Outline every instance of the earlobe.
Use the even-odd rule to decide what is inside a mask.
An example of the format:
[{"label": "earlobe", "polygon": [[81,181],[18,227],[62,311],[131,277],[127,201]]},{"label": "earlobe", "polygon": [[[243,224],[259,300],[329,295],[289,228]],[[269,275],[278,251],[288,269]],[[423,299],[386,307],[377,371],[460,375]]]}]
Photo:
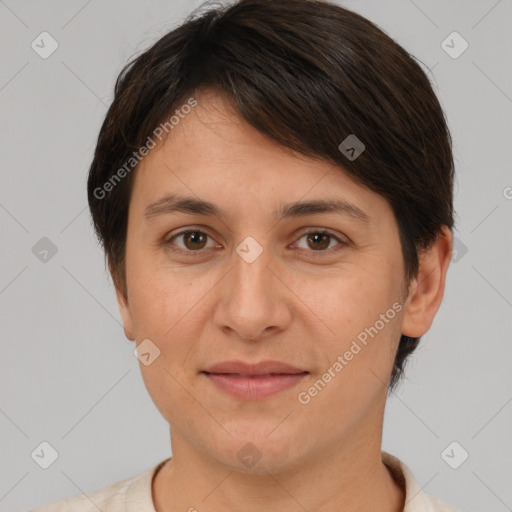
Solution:
[{"label": "earlobe", "polygon": [[443,298],[447,271],[451,260],[453,242],[451,230],[444,225],[442,231],[435,243],[425,252],[419,256],[420,265],[417,276],[410,285],[409,294],[405,303],[401,331],[403,335],[411,337],[420,337],[428,331],[439,308]]}]

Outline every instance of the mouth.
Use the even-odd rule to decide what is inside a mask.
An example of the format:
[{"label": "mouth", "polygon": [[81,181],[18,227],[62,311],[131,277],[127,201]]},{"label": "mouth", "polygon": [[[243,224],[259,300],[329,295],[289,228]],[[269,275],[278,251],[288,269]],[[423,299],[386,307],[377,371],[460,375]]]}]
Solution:
[{"label": "mouth", "polygon": [[296,386],[309,372],[297,368],[284,363],[273,361],[267,361],[256,364],[250,364],[239,361],[220,363],[211,367],[206,371],[200,372],[218,389],[238,399],[245,400],[261,400]]}]

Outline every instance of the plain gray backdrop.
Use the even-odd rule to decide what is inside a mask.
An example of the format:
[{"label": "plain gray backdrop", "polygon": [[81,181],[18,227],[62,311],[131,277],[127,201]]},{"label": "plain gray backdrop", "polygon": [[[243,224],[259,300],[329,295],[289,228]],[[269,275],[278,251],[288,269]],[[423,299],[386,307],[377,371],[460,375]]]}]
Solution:
[{"label": "plain gray backdrop", "polygon": [[[182,21],[199,3],[179,0],[113,1],[44,1],[0,0],[0,104],[2,120],[0,205],[1,252],[0,283],[0,511],[24,511],[47,502],[93,490],[138,474],[171,455],[168,427],[146,392],[132,344],[125,339],[111,281],[104,268],[103,257],[92,230],[86,198],[86,179],[100,125],[112,100],[114,81],[125,62]],[[387,403],[382,448],[402,459],[412,470],[423,489],[466,511],[512,511],[512,356],[511,226],[512,222],[511,129],[512,94],[511,51],[512,2],[508,0],[385,0],[339,2],[372,20],[423,63],[444,108],[453,137],[456,166],[455,207],[457,212],[456,249],[448,274],[444,301],[433,325],[410,360],[405,381]],[[33,454],[47,447],[48,442],[59,456],[46,470]],[[52,38],[59,47],[45,59],[40,52],[51,50]]]}]

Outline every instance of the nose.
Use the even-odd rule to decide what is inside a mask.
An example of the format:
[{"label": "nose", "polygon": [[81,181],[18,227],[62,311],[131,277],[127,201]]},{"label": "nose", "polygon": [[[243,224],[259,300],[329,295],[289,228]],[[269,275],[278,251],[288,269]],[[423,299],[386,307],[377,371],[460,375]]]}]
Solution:
[{"label": "nose", "polygon": [[231,337],[235,335],[240,339],[254,341],[262,340],[284,330],[289,326],[291,319],[291,299],[293,295],[280,278],[278,267],[272,256],[270,249],[249,244],[244,246],[242,242],[234,256],[232,269],[224,278],[219,290],[220,296],[219,301],[215,310],[214,321],[218,328]]}]

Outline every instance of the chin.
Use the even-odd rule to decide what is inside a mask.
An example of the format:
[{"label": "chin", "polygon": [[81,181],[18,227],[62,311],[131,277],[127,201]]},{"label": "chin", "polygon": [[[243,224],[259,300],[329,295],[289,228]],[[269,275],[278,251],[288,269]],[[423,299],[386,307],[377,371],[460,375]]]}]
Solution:
[{"label": "chin", "polygon": [[258,428],[253,423],[252,428],[246,425],[240,428],[238,432],[234,433],[232,428],[228,430],[233,434],[233,439],[224,439],[225,445],[219,445],[214,449],[215,453],[214,458],[231,470],[242,473],[253,474],[281,473],[295,467],[301,455],[299,448],[304,449],[304,439],[300,436],[295,436],[287,429],[274,422],[272,428]]}]

